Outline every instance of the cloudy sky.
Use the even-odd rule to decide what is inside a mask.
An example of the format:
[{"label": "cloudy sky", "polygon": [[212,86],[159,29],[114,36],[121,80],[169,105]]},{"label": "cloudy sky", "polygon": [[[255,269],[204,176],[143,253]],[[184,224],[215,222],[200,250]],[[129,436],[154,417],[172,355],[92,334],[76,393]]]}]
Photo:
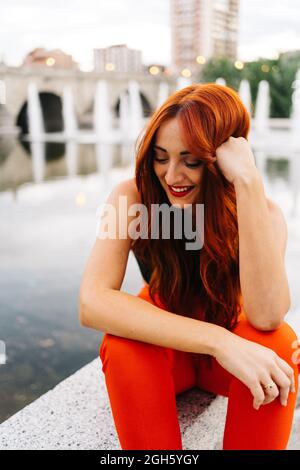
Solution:
[{"label": "cloudy sky", "polygon": [[[10,65],[19,65],[28,51],[39,46],[49,49],[60,48],[71,54],[80,64],[82,68],[87,70],[92,67],[92,49],[98,47],[103,47],[119,43],[125,43],[130,47],[141,49],[143,53],[143,61],[147,64],[154,62],[170,64],[170,0],[0,0],[0,58]],[[260,56],[273,57],[279,52],[292,49],[300,49],[300,0],[240,0],[239,34],[239,59],[250,60]]]}]

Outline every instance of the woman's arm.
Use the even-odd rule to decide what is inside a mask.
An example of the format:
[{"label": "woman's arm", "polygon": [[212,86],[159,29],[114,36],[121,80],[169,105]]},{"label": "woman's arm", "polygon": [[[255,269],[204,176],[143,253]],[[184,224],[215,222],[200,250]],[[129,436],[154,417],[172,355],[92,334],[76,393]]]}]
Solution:
[{"label": "woman's arm", "polygon": [[226,334],[226,330],[220,326],[175,314],[162,309],[136,296],[115,289],[93,286],[95,287],[87,290],[81,295],[81,325],[94,329],[107,332],[111,334],[183,351],[214,355],[218,345],[221,341],[222,336]]},{"label": "woman's arm", "polygon": [[287,276],[285,270],[284,261],[287,233],[284,217],[279,207],[267,200],[264,191],[262,179],[255,165],[255,159],[248,141],[242,137],[235,138],[231,137],[216,150],[217,164],[228,181],[234,184],[237,201],[237,207],[239,238],[239,256],[241,288],[245,313],[248,319],[257,329],[268,330],[277,328],[281,323],[290,306],[290,296]]},{"label": "woman's arm", "polygon": [[277,328],[281,323],[290,306],[290,296],[288,282],[284,264],[284,259],[286,244],[286,226],[284,218],[278,206],[266,199],[260,174],[255,170],[251,175],[236,177],[234,184],[236,193],[239,234],[239,248],[240,280],[245,312],[250,322],[258,328],[267,330]]}]

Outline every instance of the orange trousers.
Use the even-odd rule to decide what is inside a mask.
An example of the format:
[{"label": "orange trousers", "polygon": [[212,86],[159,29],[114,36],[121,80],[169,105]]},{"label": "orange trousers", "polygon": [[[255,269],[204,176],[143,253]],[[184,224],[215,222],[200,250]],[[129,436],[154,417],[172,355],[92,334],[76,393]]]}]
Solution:
[{"label": "orange trousers", "polygon": [[[257,411],[253,407],[253,397],[248,387],[219,365],[217,361],[210,355],[211,365],[205,359],[206,355],[181,351],[105,333],[99,351],[113,417],[120,445],[123,450],[183,450],[176,405],[176,395],[195,387],[219,395],[228,397],[228,401],[223,443],[223,450],[284,450],[287,446],[291,430],[297,393],[289,393],[287,407],[282,406],[278,397],[271,403],[262,406]],[[292,344],[298,338],[293,330],[285,321],[277,330],[263,331],[255,329],[247,320],[242,310],[237,326],[230,330],[235,334],[268,347],[272,349],[294,368],[296,391],[298,391],[298,366],[292,358],[293,353]],[[148,291],[148,284],[145,284],[138,296],[152,303]],[[154,304],[163,308],[163,304],[157,299]]]}]

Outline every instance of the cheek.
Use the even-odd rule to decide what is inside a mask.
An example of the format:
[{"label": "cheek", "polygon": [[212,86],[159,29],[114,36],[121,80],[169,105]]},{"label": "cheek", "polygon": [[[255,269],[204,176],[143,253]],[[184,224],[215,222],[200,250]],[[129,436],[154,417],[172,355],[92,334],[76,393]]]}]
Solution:
[{"label": "cheek", "polygon": [[[204,168],[196,169],[192,170],[187,168],[188,167],[183,167],[183,171],[189,179],[192,182],[196,185],[200,184],[202,179],[202,176]],[[163,177],[166,171],[166,167],[163,166],[156,163],[153,163],[153,170],[157,177],[159,178]]]},{"label": "cheek", "polygon": [[158,178],[163,174],[163,170],[161,165],[154,164],[153,167],[154,172]]},{"label": "cheek", "polygon": [[198,170],[193,170],[193,171],[189,173],[189,177],[194,183],[196,185],[200,184],[202,179],[203,172],[203,168],[202,168]]}]

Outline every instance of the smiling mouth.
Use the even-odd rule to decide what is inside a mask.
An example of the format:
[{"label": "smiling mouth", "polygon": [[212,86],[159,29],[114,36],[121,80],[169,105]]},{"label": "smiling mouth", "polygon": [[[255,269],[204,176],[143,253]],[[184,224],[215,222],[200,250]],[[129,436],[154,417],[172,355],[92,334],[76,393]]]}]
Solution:
[{"label": "smiling mouth", "polygon": [[168,185],[168,190],[169,188],[170,193],[176,197],[182,197],[186,195],[192,191],[195,187],[195,185],[191,186],[176,186],[176,187]]}]

